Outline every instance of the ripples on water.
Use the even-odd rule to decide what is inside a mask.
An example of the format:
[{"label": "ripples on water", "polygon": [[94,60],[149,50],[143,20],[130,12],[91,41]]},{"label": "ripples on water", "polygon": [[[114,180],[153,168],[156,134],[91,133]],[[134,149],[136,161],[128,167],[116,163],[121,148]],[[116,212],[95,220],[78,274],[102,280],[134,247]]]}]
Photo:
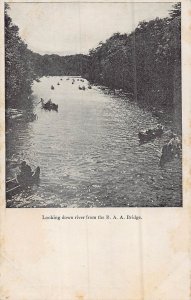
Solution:
[{"label": "ripples on water", "polygon": [[[8,111],[10,123],[7,127],[6,141],[7,149],[7,177],[14,177],[18,171],[18,163],[24,159],[32,166],[41,166],[41,178],[39,187],[34,186],[31,190],[20,194],[7,201],[7,207],[94,207],[151,206],[181,206],[181,159],[175,159],[162,168],[158,166],[161,148],[168,139],[165,135],[161,138],[140,146],[137,134],[139,130],[155,126],[159,122],[151,113],[144,111],[135,104],[121,97],[105,93],[97,87],[83,91],[78,89],[79,84],[87,86],[87,82],[82,83],[76,80],[74,84],[65,77],[48,77],[43,77],[39,83],[33,82],[33,94],[34,112],[38,114],[38,119],[32,122],[23,121],[24,111]],[[58,106],[58,113],[54,111],[49,112],[41,109],[39,102],[41,97],[47,101],[50,97]],[[172,124],[168,121],[165,125],[165,130],[171,129]],[[49,89],[53,83],[55,90]],[[56,85],[59,80],[60,86]]]}]

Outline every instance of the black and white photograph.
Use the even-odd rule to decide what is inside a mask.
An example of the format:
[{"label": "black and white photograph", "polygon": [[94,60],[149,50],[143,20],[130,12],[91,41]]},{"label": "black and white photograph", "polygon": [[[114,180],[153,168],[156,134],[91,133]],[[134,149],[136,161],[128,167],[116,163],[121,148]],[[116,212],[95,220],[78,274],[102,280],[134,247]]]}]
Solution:
[{"label": "black and white photograph", "polygon": [[21,3],[7,2],[4,7],[5,27],[5,116],[6,130],[5,134],[6,148],[6,208],[62,208],[155,207],[182,207],[182,100],[181,77],[181,2],[66,2],[60,3],[25,2]]}]

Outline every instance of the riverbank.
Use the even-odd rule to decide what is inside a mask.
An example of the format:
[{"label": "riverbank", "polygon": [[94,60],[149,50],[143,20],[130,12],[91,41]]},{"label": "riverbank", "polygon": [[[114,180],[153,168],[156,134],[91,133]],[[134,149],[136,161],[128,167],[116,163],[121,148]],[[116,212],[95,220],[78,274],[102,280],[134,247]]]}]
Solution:
[{"label": "riverbank", "polygon": [[[141,129],[150,128],[157,125],[158,119],[149,112],[140,108],[136,103],[127,100],[125,96],[111,94],[97,86],[92,86],[92,89],[88,89],[88,83],[85,79],[83,83],[85,90],[79,90],[79,81],[75,80],[74,84],[65,77],[42,77],[39,82],[34,81],[32,88],[34,108],[38,118],[32,122],[25,121],[17,116],[12,121],[12,128],[6,136],[7,177],[12,178],[17,174],[18,162],[24,160],[34,168],[39,165],[41,169],[41,179],[39,187],[31,190],[29,194],[23,193],[8,201],[8,207],[112,207],[177,206],[181,206],[181,160],[177,158],[165,166],[162,170],[159,166],[160,152],[167,138],[165,135],[148,143],[140,145],[138,137],[138,133]],[[59,107],[58,113],[53,111],[44,111],[38,103],[41,96],[44,100],[51,98]],[[168,119],[165,124],[165,131],[171,130],[172,124]],[[55,89],[51,91],[51,85],[55,85]]]},{"label": "riverbank", "polygon": [[100,89],[105,94],[111,95],[117,97],[122,98],[127,101],[134,103],[134,104],[139,106],[143,111],[151,113],[153,117],[157,118],[159,123],[167,124],[171,123],[172,131],[176,134],[178,134],[181,138],[182,134],[182,115],[181,104],[175,108],[169,106],[165,107],[161,105],[156,106],[148,105],[147,101],[136,101],[134,94],[131,92],[124,91],[123,89],[112,89],[104,85],[102,85],[91,82],[91,84],[92,84]]}]

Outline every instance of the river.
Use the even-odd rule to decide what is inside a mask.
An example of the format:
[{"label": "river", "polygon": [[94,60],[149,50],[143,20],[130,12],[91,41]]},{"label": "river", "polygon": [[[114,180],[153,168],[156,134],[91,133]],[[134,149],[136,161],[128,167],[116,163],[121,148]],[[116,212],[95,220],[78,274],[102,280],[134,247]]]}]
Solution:
[{"label": "river", "polygon": [[[13,178],[18,172],[18,165],[24,159],[34,168],[40,165],[41,173],[39,186],[35,186],[29,191],[25,191],[7,200],[7,207],[127,207],[182,206],[181,183],[181,160],[177,158],[166,164],[163,168],[159,167],[159,161],[161,148],[168,139],[165,134],[151,142],[140,145],[137,134],[139,130],[155,126],[160,121],[150,113],[124,97],[106,92],[93,85],[91,90],[87,88],[88,82],[75,78],[75,83],[64,77],[42,77],[39,82],[34,82],[32,88],[33,111],[38,115],[38,119],[32,122],[24,121],[22,117],[27,111],[10,110],[7,115],[10,124],[7,128],[6,136],[7,178]],[[58,104],[58,111],[44,111],[39,103],[41,97],[46,100],[51,98],[54,103]],[[170,120],[163,123],[167,132],[174,126]],[[85,91],[78,89],[79,85],[87,87]],[[55,89],[51,90],[50,85],[54,85]]]}]

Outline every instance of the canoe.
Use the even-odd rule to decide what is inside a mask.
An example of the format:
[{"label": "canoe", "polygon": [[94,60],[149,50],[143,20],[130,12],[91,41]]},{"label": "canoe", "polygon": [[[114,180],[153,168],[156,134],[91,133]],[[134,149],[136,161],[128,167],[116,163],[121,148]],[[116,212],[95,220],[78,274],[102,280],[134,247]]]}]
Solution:
[{"label": "canoe", "polygon": [[54,110],[58,112],[58,105],[57,105],[53,103],[49,104],[50,103],[44,103],[46,104],[42,104],[42,108],[46,110],[50,110],[48,111],[53,110]]},{"label": "canoe", "polygon": [[165,163],[169,162],[175,158],[176,157],[180,157],[181,155],[182,146],[181,145],[181,140],[177,137],[173,137],[169,142],[164,145],[162,149],[162,153],[159,164],[161,167],[164,166]]},{"label": "canoe", "polygon": [[159,127],[161,128],[156,128],[144,131],[140,131],[138,134],[138,135],[140,142],[147,142],[158,137],[162,137],[161,136],[163,133],[164,132],[163,127]]},{"label": "canoe", "polygon": [[40,167],[37,167],[34,172],[31,179],[27,181],[27,184],[22,184],[16,179],[18,178],[14,178],[10,180],[6,181],[6,195],[7,199],[11,198],[14,195],[19,193],[30,186],[35,185],[33,184],[38,184],[40,177]]}]

